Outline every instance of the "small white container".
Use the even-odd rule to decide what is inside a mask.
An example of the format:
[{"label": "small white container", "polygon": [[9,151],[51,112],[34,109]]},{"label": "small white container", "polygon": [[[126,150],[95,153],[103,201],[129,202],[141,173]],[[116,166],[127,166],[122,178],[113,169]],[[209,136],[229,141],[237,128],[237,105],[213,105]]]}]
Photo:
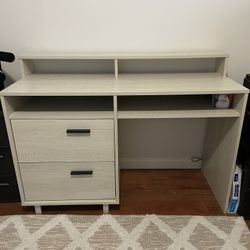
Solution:
[{"label": "small white container", "polygon": [[213,105],[216,108],[224,109],[231,108],[233,99],[233,95],[231,94],[217,94],[213,95],[213,101],[212,99]]}]

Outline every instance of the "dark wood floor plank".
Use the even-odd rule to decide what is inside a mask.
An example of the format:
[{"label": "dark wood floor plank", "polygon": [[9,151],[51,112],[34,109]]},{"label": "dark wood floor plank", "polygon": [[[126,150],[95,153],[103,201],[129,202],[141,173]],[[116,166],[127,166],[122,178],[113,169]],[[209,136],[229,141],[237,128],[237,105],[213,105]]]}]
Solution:
[{"label": "dark wood floor plank", "polygon": [[[175,215],[223,215],[203,175],[200,170],[121,170],[120,180],[121,184],[121,198],[119,206],[111,206],[110,214],[152,214]],[[43,208],[43,214],[102,214],[102,206],[48,206]],[[0,206],[0,215],[23,214],[33,214],[35,210],[31,207],[21,207],[20,203],[12,203],[2,204]]]}]

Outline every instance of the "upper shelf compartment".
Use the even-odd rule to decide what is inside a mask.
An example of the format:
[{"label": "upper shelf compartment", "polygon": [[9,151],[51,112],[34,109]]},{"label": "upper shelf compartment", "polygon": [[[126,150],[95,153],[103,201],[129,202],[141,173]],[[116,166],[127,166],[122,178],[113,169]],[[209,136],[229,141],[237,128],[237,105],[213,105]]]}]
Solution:
[{"label": "upper shelf compartment", "polygon": [[226,69],[226,63],[227,55],[219,53],[169,53],[122,53],[118,54],[112,53],[107,54],[103,53],[93,54],[83,54],[37,54],[21,56],[21,58],[23,77],[32,74],[111,74],[118,78],[119,74],[142,73],[197,73],[216,72],[225,75]]},{"label": "upper shelf compartment", "polygon": [[98,96],[92,97],[76,97],[66,96],[48,97],[50,96],[42,97],[35,96],[31,97],[28,97],[21,99],[17,97],[10,97],[5,100],[13,107],[13,112],[11,113],[9,118],[14,120],[19,119],[80,119],[113,119],[113,97],[109,96],[102,97]]},{"label": "upper shelf compartment", "polygon": [[248,93],[248,90],[236,82],[225,76],[226,69],[227,55],[219,53],[177,53],[172,54],[160,53],[132,53],[116,54],[112,53],[84,54],[78,53],[76,54],[37,54],[27,55],[20,57],[22,64],[23,78],[1,92],[0,95],[5,96],[65,96],[69,95],[76,96],[96,96],[129,95],[171,95],[204,94],[225,94]]},{"label": "upper shelf compartment", "polygon": [[22,67],[22,71],[23,77],[32,74],[114,74],[115,71],[114,66],[114,61],[110,59],[93,59],[89,60],[85,59],[45,59],[47,58],[41,59],[21,59]]},{"label": "upper shelf compartment", "polygon": [[149,74],[182,73],[206,73],[217,72],[223,75],[225,74],[226,58],[165,58],[167,59],[161,58],[163,59],[121,59],[117,61],[118,67],[118,75],[123,74]]}]

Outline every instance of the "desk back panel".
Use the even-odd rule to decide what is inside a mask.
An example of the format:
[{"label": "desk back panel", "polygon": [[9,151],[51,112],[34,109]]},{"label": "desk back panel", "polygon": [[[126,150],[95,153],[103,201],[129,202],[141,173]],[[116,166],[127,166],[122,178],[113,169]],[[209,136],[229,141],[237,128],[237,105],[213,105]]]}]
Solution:
[{"label": "desk back panel", "polygon": [[192,162],[191,157],[198,157],[202,158],[204,139],[206,127],[206,119],[152,119],[126,120],[118,120],[119,128],[119,155],[120,167],[124,169],[186,169],[201,168],[201,161],[196,162]]}]

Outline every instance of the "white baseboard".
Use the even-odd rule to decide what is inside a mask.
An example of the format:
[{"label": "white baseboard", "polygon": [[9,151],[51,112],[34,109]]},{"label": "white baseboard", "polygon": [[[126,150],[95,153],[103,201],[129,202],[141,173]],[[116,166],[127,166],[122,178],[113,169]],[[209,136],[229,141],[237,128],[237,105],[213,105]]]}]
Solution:
[{"label": "white baseboard", "polygon": [[176,159],[164,158],[126,158],[124,157],[119,159],[119,165],[121,169],[200,169],[203,161],[193,162],[189,159],[191,158]]}]

